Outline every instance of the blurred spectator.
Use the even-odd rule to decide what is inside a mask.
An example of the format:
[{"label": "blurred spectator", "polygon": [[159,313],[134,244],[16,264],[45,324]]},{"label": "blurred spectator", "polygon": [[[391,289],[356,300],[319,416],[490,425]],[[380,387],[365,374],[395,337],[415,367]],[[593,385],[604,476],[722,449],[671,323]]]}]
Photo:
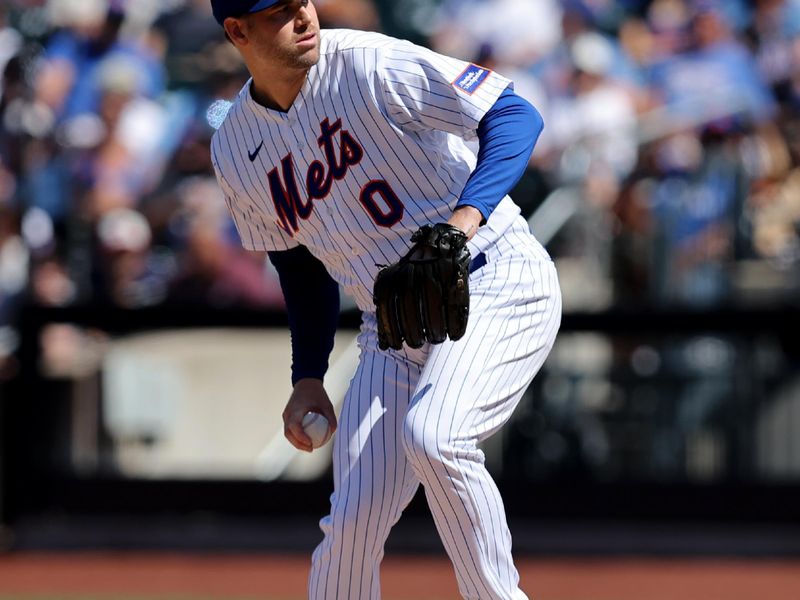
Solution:
[{"label": "blurred spectator", "polygon": [[731,121],[731,117],[738,115],[757,122],[763,122],[773,117],[775,105],[774,100],[756,68],[756,64],[744,45],[734,38],[730,25],[714,0],[697,0],[694,6],[687,8],[688,24],[688,47],[684,53],[667,57],[654,69],[653,77],[656,88],[674,119]]},{"label": "blurred spectator", "polygon": [[528,65],[554,48],[561,40],[561,32],[558,26],[561,10],[556,0],[461,0],[444,2],[437,21],[436,30],[432,40],[437,49],[445,54],[471,60],[478,55],[480,48],[485,45],[490,46],[495,59],[502,64],[517,66]]},{"label": "blurred spectator", "polygon": [[717,305],[727,303],[730,296],[730,266],[733,255],[737,217],[744,202],[744,173],[730,146],[716,144],[704,146],[700,138],[687,132],[670,137],[657,146],[655,157],[656,179],[650,198],[651,209],[657,226],[653,232],[660,265],[654,274],[655,298],[660,303],[690,305],[696,307]]},{"label": "blurred spectator", "polygon": [[[29,252],[20,234],[19,225],[15,212],[0,200],[0,325],[10,323],[16,304],[20,301],[28,282],[28,274]],[[0,177],[4,177],[1,172]]]},{"label": "blurred spectator", "polygon": [[531,70],[536,77],[540,78],[551,96],[558,97],[569,96],[572,83],[572,71],[574,67],[574,45],[577,40],[588,38],[603,38],[605,42],[602,59],[606,70],[604,76],[622,82],[626,82],[635,79],[635,70],[629,58],[622,50],[617,38],[598,29],[594,14],[582,0],[572,0],[564,3],[560,28],[563,33],[561,41],[548,52],[529,64]]},{"label": "blurred spectator", "polygon": [[108,64],[127,65],[127,71],[133,78],[131,85],[133,94],[154,98],[164,89],[165,83],[161,56],[154,55],[151,50],[138,40],[126,39],[120,35],[125,13],[121,7],[114,4],[109,6],[106,0],[50,0],[49,7],[53,24],[61,28],[50,40],[46,48],[36,86],[37,98],[55,111],[59,121],[82,114],[98,112],[103,92],[103,71],[109,71]]},{"label": "blurred spectator", "polygon": [[239,74],[244,77],[243,65],[236,52],[220,33],[219,25],[213,17],[210,2],[206,0],[191,0],[161,15],[153,25],[153,32],[163,49],[168,77],[168,86],[173,89],[188,89],[201,94],[214,84],[212,80],[223,74]]},{"label": "blurred spectator", "polygon": [[[151,100],[136,96],[135,72],[127,63],[109,59],[98,72],[99,104],[95,119],[103,137],[90,153],[84,156],[83,163],[78,166],[85,178],[86,189],[91,190],[88,208],[90,214],[99,216],[111,209],[135,206],[142,193],[156,184],[161,172],[161,163],[166,157],[160,155],[159,148],[163,136],[168,129],[167,113],[162,106]],[[85,131],[86,122],[77,133]]]},{"label": "blurred spectator", "polygon": [[[568,96],[553,104],[550,127],[554,143],[561,148],[569,148],[577,144],[581,145],[576,151],[586,156],[582,160],[567,160],[562,173],[569,179],[580,179],[598,169],[609,169],[618,181],[630,173],[636,163],[638,152],[638,145],[636,137],[636,109],[633,99],[626,89],[611,76],[614,58],[614,49],[607,39],[597,33],[581,33],[570,43],[571,81]],[[578,158],[572,153],[571,159]]]},{"label": "blurred spectator", "polygon": [[369,0],[322,0],[315,3],[322,27],[333,28],[346,28],[364,30],[380,30],[379,14],[373,2]]},{"label": "blurred spectator", "polygon": [[[0,6],[0,73],[5,73],[6,67],[11,59],[15,57],[22,47],[23,38],[16,30],[8,26],[6,19],[5,7]],[[2,100],[5,80],[4,76],[0,81],[0,101]]]},{"label": "blurred spectator", "polygon": [[194,177],[184,182],[178,191],[184,219],[183,231],[185,236],[180,259],[180,275],[172,282],[169,301],[185,304],[206,304],[218,307],[241,306],[282,308],[283,301],[276,275],[265,278],[265,256],[261,253],[251,253],[242,249],[237,236],[229,221],[223,198],[214,179],[210,177]]},{"label": "blurred spectator", "polygon": [[756,58],[761,72],[766,80],[772,85],[778,99],[789,104],[796,110],[800,104],[800,0],[756,0],[755,5],[755,12],[752,25],[752,33],[756,47]]},{"label": "blurred spectator", "polygon": [[98,235],[99,253],[102,260],[96,283],[96,294],[100,299],[124,308],[138,308],[155,305],[165,300],[168,279],[173,274],[167,265],[157,260],[157,256],[150,254],[152,237],[150,227],[146,220],[139,212],[126,208],[117,208],[106,212],[99,220],[97,230]]},{"label": "blurred spectator", "polygon": [[[744,212],[752,226],[753,251],[757,256],[768,259],[783,269],[800,266],[800,170],[797,159],[797,147],[793,150],[776,128],[766,128],[757,134],[749,137],[742,144],[743,162],[753,181],[752,192]],[[795,122],[787,134],[791,135],[792,130],[797,131],[799,125]],[[792,134],[791,139],[797,139]]]}]

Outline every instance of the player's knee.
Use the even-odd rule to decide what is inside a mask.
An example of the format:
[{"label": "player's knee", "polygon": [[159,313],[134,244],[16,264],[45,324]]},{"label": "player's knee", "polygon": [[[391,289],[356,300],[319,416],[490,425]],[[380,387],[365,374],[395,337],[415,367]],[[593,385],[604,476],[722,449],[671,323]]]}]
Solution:
[{"label": "player's knee", "polygon": [[485,458],[482,452],[477,446],[477,440],[465,433],[436,421],[421,418],[412,408],[404,422],[403,435],[404,450],[409,461],[414,467],[419,476],[431,466],[442,464],[454,466],[463,461],[483,463]]},{"label": "player's knee", "polygon": [[331,536],[333,545],[338,546],[348,543],[352,539],[360,525],[363,530],[363,524],[367,514],[369,514],[369,507],[365,505],[365,512],[361,511],[361,506],[360,498],[353,498],[351,503],[344,503],[339,507],[334,507],[331,515],[326,519],[329,519],[329,525],[327,533]]},{"label": "player's knee", "polygon": [[455,446],[451,431],[445,427],[440,427],[438,423],[425,420],[421,418],[414,418],[415,414],[412,409],[404,423],[403,440],[407,457],[412,464],[440,462],[452,459],[455,453]]},{"label": "player's knee", "polygon": [[[388,488],[378,479],[369,480],[360,478],[356,481],[347,481],[342,484],[342,488],[348,492],[332,496],[331,514],[327,518],[329,522],[328,529],[335,535],[343,533],[345,539],[351,539],[353,534],[358,530],[364,535],[364,524],[370,519],[372,526],[368,535],[377,535],[384,525],[378,521],[378,515],[389,514],[395,494],[385,494]],[[321,527],[325,533],[327,528]]]},{"label": "player's knee", "polygon": [[424,420],[416,418],[416,411],[412,408],[407,415],[403,424],[403,445],[407,457],[412,464],[419,461],[425,454],[425,449],[430,440],[426,438],[430,435],[426,431]]}]

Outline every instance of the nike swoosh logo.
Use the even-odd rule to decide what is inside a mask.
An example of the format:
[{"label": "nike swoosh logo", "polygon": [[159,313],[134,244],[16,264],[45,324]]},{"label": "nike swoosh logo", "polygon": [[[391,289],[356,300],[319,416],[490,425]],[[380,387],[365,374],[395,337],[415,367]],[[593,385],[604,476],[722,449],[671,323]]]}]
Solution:
[{"label": "nike swoosh logo", "polygon": [[250,161],[253,162],[255,161],[263,146],[263,139],[262,141],[259,145],[252,153],[248,151],[248,156]]}]

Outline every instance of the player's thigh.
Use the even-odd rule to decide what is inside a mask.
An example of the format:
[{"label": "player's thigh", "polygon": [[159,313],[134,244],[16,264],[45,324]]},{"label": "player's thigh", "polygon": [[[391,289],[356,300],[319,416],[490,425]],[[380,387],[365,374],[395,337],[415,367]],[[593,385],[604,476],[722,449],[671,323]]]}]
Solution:
[{"label": "player's thigh", "polygon": [[[400,434],[410,401],[423,365],[410,361],[401,353],[385,353],[377,351],[377,345],[367,342],[360,343],[362,349],[358,366],[346,394],[339,417],[339,425],[334,445],[334,473],[336,478],[348,475],[356,467],[366,478],[365,469],[388,472],[390,476],[403,465],[396,465],[397,457],[403,455]],[[373,332],[368,332],[361,337],[369,337]]]},{"label": "player's thigh", "polygon": [[525,390],[543,363],[553,344],[561,317],[561,297],[552,261],[527,258],[526,254],[508,253],[491,256],[479,277],[471,278],[472,287],[470,317],[466,333],[461,340],[433,346],[420,378],[409,418],[413,427],[419,428],[422,421],[426,430],[446,439],[468,441],[483,439],[507,421]]}]

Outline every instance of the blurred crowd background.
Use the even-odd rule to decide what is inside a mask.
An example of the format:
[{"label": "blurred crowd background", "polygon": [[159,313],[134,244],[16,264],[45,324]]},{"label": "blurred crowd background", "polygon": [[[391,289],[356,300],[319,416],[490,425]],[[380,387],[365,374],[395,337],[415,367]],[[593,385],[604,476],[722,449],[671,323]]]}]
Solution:
[{"label": "blurred crowd background", "polygon": [[[534,225],[560,263],[569,308],[606,308],[615,304],[715,306],[723,303],[772,301],[797,295],[800,209],[799,132],[800,72],[800,3],[796,0],[669,0],[612,2],[604,0],[422,0],[375,4],[365,0],[320,0],[317,4],[324,26],[381,29],[411,38],[444,53],[490,66],[514,79],[517,91],[536,105],[546,118],[546,132],[514,197],[529,217],[541,208]],[[241,63],[212,18],[208,1],[4,0],[0,14],[0,321],[10,325],[20,301],[56,307],[78,303],[106,303],[131,308],[174,302],[280,307],[280,294],[261,258],[241,252],[212,176],[207,148],[212,130],[205,113],[215,99],[233,97],[245,79]]]},{"label": "blurred crowd background", "polygon": [[[797,481],[800,476],[800,353],[795,328],[768,319],[800,301],[800,0],[315,0],[323,26],[380,30],[492,68],[514,80],[516,91],[542,111],[546,130],[513,197],[557,263],[567,314],[595,320],[589,325],[565,326],[552,355],[487,458],[496,473],[550,481]],[[0,0],[0,385],[30,376],[15,402],[6,402],[7,457],[39,452],[43,463],[69,456],[73,467],[118,470],[132,456],[147,477],[153,475],[158,451],[180,446],[181,467],[158,475],[252,474],[252,457],[273,427],[277,444],[283,441],[277,416],[289,392],[286,331],[186,335],[114,340],[137,308],[169,315],[190,307],[228,316],[239,309],[283,310],[279,281],[263,255],[243,251],[210,166],[209,145],[219,101],[232,99],[247,79],[242,63],[211,15],[209,0]],[[665,314],[675,323],[721,309],[728,319],[716,330],[647,328]],[[116,314],[115,332],[66,323],[73,308]],[[211,468],[211,462],[246,440],[238,467]],[[640,317],[641,329],[619,327],[613,316]],[[343,360],[335,375],[345,387],[353,366]],[[33,308],[35,324],[20,321]],[[38,430],[29,440],[25,423]],[[271,402],[276,415],[261,414]]]},{"label": "blurred crowd background", "polygon": [[[540,108],[547,129],[514,196],[559,263],[568,309],[600,310],[617,305],[713,307],[782,301],[797,297],[800,256],[800,0],[404,0],[396,3],[362,0],[317,0],[322,26],[376,29],[407,37],[447,54],[489,66],[514,79],[517,91]],[[261,258],[241,251],[210,167],[208,108],[217,99],[233,98],[246,78],[241,63],[212,18],[208,0],[3,0],[0,12],[0,322],[4,325],[0,355],[13,350],[13,316],[22,302],[54,307],[82,304],[146,307],[169,303],[205,303],[217,306],[281,307],[278,283]]]}]

